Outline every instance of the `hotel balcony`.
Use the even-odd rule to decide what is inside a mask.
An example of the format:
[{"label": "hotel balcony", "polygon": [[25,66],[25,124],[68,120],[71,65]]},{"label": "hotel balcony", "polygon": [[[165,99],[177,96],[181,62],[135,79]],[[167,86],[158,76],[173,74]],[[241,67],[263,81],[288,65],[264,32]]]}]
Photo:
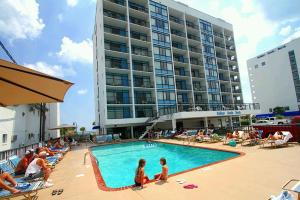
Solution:
[{"label": "hotel balcony", "polygon": [[235,78],[231,77],[231,82],[238,83],[240,82],[240,78]]},{"label": "hotel balcony", "polygon": [[135,117],[138,118],[142,118],[151,117],[149,118],[156,116],[156,112],[157,113],[154,107],[152,106],[135,106]]},{"label": "hotel balcony", "polygon": [[155,104],[155,99],[153,98],[151,93],[147,92],[135,92],[135,104]]},{"label": "hotel balcony", "polygon": [[135,76],[133,77],[134,79],[134,87],[147,88],[153,88],[153,85],[150,79],[150,77],[144,76]]},{"label": "hotel balcony", "polygon": [[231,51],[235,51],[236,50],[234,46],[235,45],[226,45],[226,49]]},{"label": "hotel balcony", "polygon": [[131,118],[132,116],[132,111],[130,106],[108,106],[107,109],[107,114],[108,119],[118,119]]},{"label": "hotel balcony", "polygon": [[115,51],[119,52],[128,53],[128,49],[126,43],[120,43],[109,41],[106,40],[105,43],[105,49],[108,50]]},{"label": "hotel balcony", "polygon": [[229,82],[231,80],[227,77],[225,77],[219,76],[219,80],[222,81]]},{"label": "hotel balcony", "polygon": [[221,92],[226,93],[231,93],[231,89],[229,88],[221,87]]},{"label": "hotel balcony", "polygon": [[196,36],[192,34],[187,34],[188,39],[193,40],[199,42],[200,42],[200,37]]},{"label": "hotel balcony", "polygon": [[242,93],[241,89],[232,89],[232,93]]},{"label": "hotel balcony", "polygon": [[188,62],[187,58],[184,58],[184,56],[176,54],[173,54],[173,58],[175,62],[188,63]]},{"label": "hotel balcony", "polygon": [[205,74],[200,72],[199,70],[192,69],[192,77],[199,78],[205,78]]},{"label": "hotel balcony", "polygon": [[125,59],[113,57],[106,56],[105,59],[105,67],[108,68],[124,69],[128,69],[129,67],[129,63],[128,65],[127,59]]},{"label": "hotel balcony", "polygon": [[201,92],[205,92],[206,91],[206,87],[202,86],[200,85],[202,84],[199,84],[193,83],[193,89],[195,93],[195,91],[198,92],[196,91]]},{"label": "hotel balcony", "polygon": [[199,26],[192,22],[186,20],[186,26],[190,28],[192,28],[196,30],[199,30]]},{"label": "hotel balcony", "polygon": [[174,42],[172,42],[172,47],[175,48],[183,50],[186,50],[187,49],[186,46],[181,43],[177,42],[172,41]]},{"label": "hotel balcony", "polygon": [[145,34],[133,31],[132,30],[130,34],[131,38],[132,38],[143,41],[148,42],[149,41],[149,37]]},{"label": "hotel balcony", "polygon": [[132,45],[131,51],[133,55],[134,54],[140,56],[147,56],[147,57],[151,56],[151,52],[146,48],[135,46]]},{"label": "hotel balcony", "polygon": [[188,71],[183,68],[175,68],[175,75],[180,76],[189,76],[189,71]]},{"label": "hotel balcony", "polygon": [[215,42],[215,46],[220,48],[225,49],[225,45],[221,43],[217,42]]},{"label": "hotel balcony", "polygon": [[176,80],[176,89],[179,90],[191,90],[191,87],[190,86],[186,81],[182,80]]},{"label": "hotel balcony", "polygon": [[131,96],[130,98],[128,91],[127,93],[117,92],[112,92],[108,91],[107,94],[107,104],[131,104]]},{"label": "hotel balcony", "polygon": [[217,64],[219,70],[226,70],[227,71],[229,69],[227,65],[220,63]]},{"label": "hotel balcony", "polygon": [[143,26],[148,28],[149,27],[149,23],[148,25],[147,21],[139,19],[134,17],[130,17],[129,20],[130,18],[130,23],[137,24],[135,25]]},{"label": "hotel balcony", "polygon": [[230,65],[229,68],[230,71],[233,72],[237,72],[238,74],[239,70],[237,66],[234,66]]},{"label": "hotel balcony", "polygon": [[103,11],[104,16],[110,17],[116,19],[124,21],[126,21],[126,15],[119,13],[115,12],[105,9]]},{"label": "hotel balcony", "polygon": [[184,25],[184,21],[174,16],[170,15],[169,16],[169,20],[178,24]]},{"label": "hotel balcony", "polygon": [[189,46],[189,50],[190,52],[199,53],[200,53],[201,55],[202,51],[201,49],[197,47]]},{"label": "hotel balcony", "polygon": [[109,2],[110,2],[124,6],[126,5],[126,1],[124,0],[105,0]]},{"label": "hotel balcony", "polygon": [[106,85],[111,86],[123,86],[127,87],[130,86],[130,79],[129,79],[127,74],[123,75],[125,74],[106,74]]},{"label": "hotel balcony", "polygon": [[215,32],[214,30],[213,35],[220,38],[224,38],[223,33],[217,32]]},{"label": "hotel balcony", "polygon": [[131,8],[138,11],[143,12],[148,14],[148,8],[145,7],[145,6],[129,1],[128,0],[129,6],[129,8]]},{"label": "hotel balcony", "polygon": [[110,33],[115,35],[124,36],[122,37],[127,37],[127,31],[124,29],[119,28],[111,26],[105,24],[104,27],[104,32],[106,33]]},{"label": "hotel balcony", "polygon": [[201,65],[202,63],[202,61],[200,59],[191,57],[190,59],[190,63],[193,65]]},{"label": "hotel balcony", "polygon": [[219,58],[227,60],[227,59],[226,55],[218,53],[216,53],[216,57]]},{"label": "hotel balcony", "polygon": [[172,29],[171,30],[171,34],[181,37],[184,37],[185,39],[186,36],[184,32],[178,30]]},{"label": "hotel balcony", "polygon": [[149,62],[137,61],[133,60],[133,64],[132,67],[133,65],[133,70],[147,72],[151,72],[153,71],[153,67],[151,67],[149,66]]}]

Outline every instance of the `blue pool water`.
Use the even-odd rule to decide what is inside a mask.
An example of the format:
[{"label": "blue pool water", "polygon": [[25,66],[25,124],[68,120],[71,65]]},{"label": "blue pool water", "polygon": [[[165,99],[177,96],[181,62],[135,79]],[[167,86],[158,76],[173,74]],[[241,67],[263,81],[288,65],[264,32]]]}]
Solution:
[{"label": "blue pool water", "polygon": [[139,159],[143,157],[146,161],[145,172],[152,180],[153,176],[161,171],[161,166],[158,160],[162,157],[166,158],[169,169],[169,174],[173,174],[202,166],[208,164],[219,161],[238,156],[239,154],[202,148],[197,148],[186,146],[176,145],[161,143],[149,143],[141,141],[137,142],[134,142],[101,146],[92,148],[92,153],[97,160],[99,169],[107,187],[112,188],[118,188],[133,185],[135,172]]}]

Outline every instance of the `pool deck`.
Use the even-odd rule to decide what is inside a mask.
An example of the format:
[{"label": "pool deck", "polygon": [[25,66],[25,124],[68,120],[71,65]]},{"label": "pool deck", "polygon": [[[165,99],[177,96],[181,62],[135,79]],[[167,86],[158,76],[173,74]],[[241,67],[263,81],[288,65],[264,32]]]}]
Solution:
[{"label": "pool deck", "polygon": [[[58,199],[73,200],[86,199],[91,200],[95,199],[122,200],[138,200],[145,199],[149,200],[164,199],[180,200],[205,199],[239,200],[268,199],[271,194],[279,194],[283,185],[290,179],[300,179],[300,144],[292,144],[287,147],[272,149],[261,149],[257,146],[242,146],[232,147],[226,146],[221,143],[212,144],[198,143],[194,145],[205,147],[227,150],[244,152],[246,155],[210,166],[185,173],[169,178],[168,182],[164,184],[150,183],[142,190],[127,189],[127,190],[109,192],[100,190],[97,185],[91,161],[88,155],[86,165],[83,165],[84,154],[88,151],[87,145],[83,144],[69,152],[61,162],[56,167],[50,177],[55,185],[51,188],[42,190],[38,193],[39,199]],[[185,179],[188,183],[197,184],[200,188],[189,190],[184,188],[175,181],[178,179]],[[58,196],[51,196],[52,190],[64,188],[64,192]],[[162,141],[181,144],[183,143],[175,140],[159,140]]]}]

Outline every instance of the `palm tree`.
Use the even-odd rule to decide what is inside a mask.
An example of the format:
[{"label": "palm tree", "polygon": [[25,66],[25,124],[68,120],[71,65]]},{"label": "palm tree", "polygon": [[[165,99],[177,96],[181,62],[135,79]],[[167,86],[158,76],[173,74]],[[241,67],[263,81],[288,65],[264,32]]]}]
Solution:
[{"label": "palm tree", "polygon": [[85,127],[81,127],[80,130],[82,133],[83,134],[85,133],[83,132],[87,129]]}]

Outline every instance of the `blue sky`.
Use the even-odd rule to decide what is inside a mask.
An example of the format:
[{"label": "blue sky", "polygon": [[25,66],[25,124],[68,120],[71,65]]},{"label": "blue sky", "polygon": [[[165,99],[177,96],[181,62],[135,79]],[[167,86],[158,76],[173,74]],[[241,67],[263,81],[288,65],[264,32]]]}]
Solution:
[{"label": "blue sky", "polygon": [[[11,52],[18,63],[49,74],[60,77],[75,83],[65,97],[65,102],[61,104],[61,123],[68,123],[77,122],[79,126],[85,126],[89,131],[94,120],[93,80],[92,63],[92,44],[91,39],[93,30],[96,0],[62,0],[58,1],[48,0],[0,0],[0,39]],[[290,40],[300,36],[300,0],[294,0],[225,0],[179,0],[191,7],[223,19],[233,24],[237,48],[245,102],[249,102],[251,97],[246,66],[247,59]],[[0,57],[5,57],[2,51]]]}]

